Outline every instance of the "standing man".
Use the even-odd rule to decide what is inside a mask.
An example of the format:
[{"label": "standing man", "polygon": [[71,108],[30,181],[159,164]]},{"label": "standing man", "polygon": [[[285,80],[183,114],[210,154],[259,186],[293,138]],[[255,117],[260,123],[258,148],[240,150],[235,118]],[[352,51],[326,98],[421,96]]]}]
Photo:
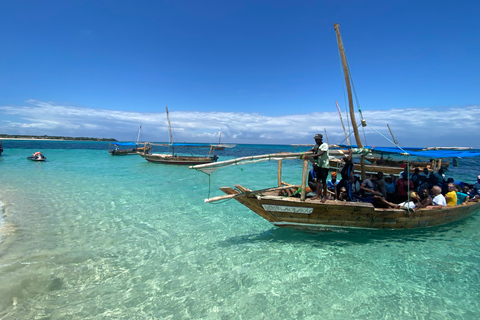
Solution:
[{"label": "standing man", "polygon": [[[322,189],[323,193],[323,197],[321,202],[325,202],[327,199],[327,179],[329,171],[329,161],[328,144],[323,142],[323,134],[316,134],[314,138],[316,143],[316,145],[309,151],[313,151],[313,155],[307,155],[303,158],[307,159],[312,158],[317,158],[316,165],[314,163],[314,169],[316,173],[317,177],[316,190],[316,196],[311,199],[319,199],[320,189]],[[322,186],[320,187],[320,182]]]},{"label": "standing man", "polygon": [[[337,186],[337,192],[345,187],[348,198],[349,201],[353,201],[352,194],[352,185],[356,186],[354,176],[354,165],[352,157],[353,151],[350,147],[348,155],[343,158],[345,164],[341,171],[341,175],[342,179],[340,181]],[[360,192],[360,185],[357,180],[358,185],[358,189],[355,190]],[[338,199],[338,194],[336,195]]]}]

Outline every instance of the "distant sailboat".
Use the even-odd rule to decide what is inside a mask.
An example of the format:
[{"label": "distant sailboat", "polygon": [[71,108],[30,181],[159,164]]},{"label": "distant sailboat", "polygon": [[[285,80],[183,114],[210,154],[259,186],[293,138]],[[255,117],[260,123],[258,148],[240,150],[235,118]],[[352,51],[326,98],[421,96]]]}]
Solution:
[{"label": "distant sailboat", "polygon": [[224,150],[226,148],[231,148],[236,146],[236,144],[221,144],[221,136],[222,134],[220,130],[219,135],[219,140],[218,144],[214,145],[216,150]]},{"label": "distant sailboat", "polygon": [[[214,154],[215,150],[215,145],[207,144],[184,143],[182,144],[173,142],[172,130],[170,121],[169,116],[168,107],[166,107],[166,113],[169,126],[170,140],[170,144],[162,144],[162,146],[167,146],[171,147],[172,152],[170,156],[170,154],[153,154],[139,153],[143,158],[150,162],[162,163],[167,164],[182,164],[184,165],[201,164],[216,162],[219,157]],[[193,156],[179,155],[175,154],[175,147],[204,148],[210,148],[209,156]]]},{"label": "distant sailboat", "polygon": [[110,143],[109,146],[109,153],[112,155],[127,155],[136,154],[140,152],[144,153],[148,153],[152,148],[152,146],[146,143],[143,144],[143,147],[139,146],[139,142],[142,126],[141,124],[140,127],[138,131],[137,138],[136,142],[118,142]]}]

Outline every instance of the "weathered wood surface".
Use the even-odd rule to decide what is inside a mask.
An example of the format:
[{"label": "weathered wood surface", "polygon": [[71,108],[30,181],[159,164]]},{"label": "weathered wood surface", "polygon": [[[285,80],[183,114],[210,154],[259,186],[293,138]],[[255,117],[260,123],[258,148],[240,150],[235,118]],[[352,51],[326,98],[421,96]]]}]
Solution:
[{"label": "weathered wood surface", "polygon": [[185,165],[200,164],[211,163],[216,161],[216,157],[211,157],[179,156],[173,156],[169,154],[140,154],[143,158],[150,162],[154,162],[168,164],[181,164]]},{"label": "weathered wood surface", "polygon": [[379,209],[368,203],[346,202],[329,200],[324,203],[316,200],[307,199],[303,201],[296,197],[284,197],[278,196],[278,188],[241,193],[232,197],[233,198],[276,226],[292,228],[300,230],[323,230],[327,227],[379,229],[412,229],[430,227],[449,223],[467,218],[480,209],[480,203],[469,203],[465,205],[435,209],[420,209],[414,211],[403,209]]}]

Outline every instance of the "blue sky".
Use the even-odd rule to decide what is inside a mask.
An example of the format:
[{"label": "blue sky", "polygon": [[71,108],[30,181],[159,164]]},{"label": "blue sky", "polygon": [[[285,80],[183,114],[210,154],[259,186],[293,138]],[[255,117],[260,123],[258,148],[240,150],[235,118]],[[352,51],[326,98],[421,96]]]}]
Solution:
[{"label": "blue sky", "polygon": [[389,137],[388,123],[402,146],[480,146],[478,139],[470,139],[480,128],[477,120],[480,109],[480,1],[284,1],[222,1],[218,0],[196,1],[108,1],[19,1],[0,2],[0,71],[0,133],[108,137],[124,140],[133,140],[141,123],[143,139],[150,141],[167,141],[169,136],[164,106],[169,108],[177,142],[216,142],[221,130],[222,142],[279,144],[312,143],[315,133],[327,131],[330,144],[345,142],[335,100],[344,111],[347,103],[333,24],[339,23],[360,106],[368,125],[362,133],[370,145],[391,146],[381,135]]}]

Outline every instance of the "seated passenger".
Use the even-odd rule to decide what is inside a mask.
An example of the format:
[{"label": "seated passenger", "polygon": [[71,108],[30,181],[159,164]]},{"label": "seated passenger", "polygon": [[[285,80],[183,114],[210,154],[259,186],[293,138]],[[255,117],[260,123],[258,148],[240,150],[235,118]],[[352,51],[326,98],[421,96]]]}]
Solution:
[{"label": "seated passenger", "polygon": [[433,198],[432,203],[432,205],[426,207],[429,209],[435,209],[445,207],[447,206],[445,197],[441,194],[441,188],[438,186],[434,186],[432,189]]},{"label": "seated passenger", "polygon": [[456,206],[457,204],[457,194],[455,189],[455,185],[453,183],[449,183],[447,186],[448,191],[445,195],[447,206]]},{"label": "seated passenger", "polygon": [[386,199],[391,202],[393,202],[395,198],[395,184],[392,176],[386,176],[385,179],[385,183],[386,195],[387,193]]},{"label": "seated passenger", "polygon": [[396,201],[393,202],[400,203],[407,200],[409,191],[414,191],[414,185],[412,181],[405,176],[400,174],[400,178],[396,180]]},{"label": "seated passenger", "polygon": [[418,188],[416,189],[420,192],[421,189],[426,189],[430,190],[430,187],[426,177],[421,175],[419,177]]},{"label": "seated passenger", "polygon": [[470,202],[478,202],[478,201],[480,197],[477,193],[476,195],[475,192],[471,187],[473,187],[473,186],[466,184],[465,184],[463,188],[463,192],[466,193],[467,193],[469,199],[467,200]]},{"label": "seated passenger", "polygon": [[415,167],[414,172],[411,177],[412,182],[414,183],[414,187],[417,188],[418,188],[419,181],[420,169]]},{"label": "seated passenger", "polygon": [[308,186],[310,187],[311,191],[312,192],[316,192],[317,180],[316,173],[314,169],[313,169],[309,172],[308,181]]},{"label": "seated passenger", "polygon": [[327,187],[328,191],[334,194],[336,194],[336,186],[338,185],[339,181],[337,181],[336,176],[337,178],[337,174],[336,172],[332,172],[331,175],[331,180],[328,180],[327,183]]},{"label": "seated passenger", "polygon": [[383,197],[385,198],[387,197],[386,186],[386,181],[385,181],[383,172],[379,171],[377,174],[377,190],[381,192]]},{"label": "seated passenger", "polygon": [[338,195],[337,200],[344,201],[350,201],[350,199],[347,193],[347,191],[345,187],[342,187],[339,191]]},{"label": "seated passenger", "polygon": [[473,195],[478,199],[480,196],[480,174],[477,178],[477,180],[473,186],[471,190],[472,195]]},{"label": "seated passenger", "polygon": [[398,205],[398,208],[407,209],[413,209],[417,208],[417,205],[420,201],[421,200],[417,193],[415,191],[411,191],[413,192],[410,192],[409,199],[411,200],[403,202]]},{"label": "seated passenger", "polygon": [[352,194],[359,195],[361,194],[361,183],[360,176],[358,175],[354,175],[354,182],[352,183],[351,190]]},{"label": "seated passenger", "polygon": [[417,208],[425,208],[428,206],[432,205],[432,197],[430,196],[428,188],[421,188],[419,192],[419,196],[420,200],[416,205]]},{"label": "seated passenger", "polygon": [[390,208],[396,208],[397,206],[396,204],[388,202],[383,196],[383,195],[379,190],[378,192],[376,182],[378,179],[378,175],[374,174],[369,178],[365,179],[362,183],[360,188],[363,192],[362,196],[357,199],[361,200],[359,201],[372,203],[375,207]]},{"label": "seated passenger", "polygon": [[462,189],[458,188],[457,190],[456,188],[457,200],[457,205],[461,205],[466,204],[469,200],[469,195],[470,189],[468,188],[469,187],[464,185]]}]

